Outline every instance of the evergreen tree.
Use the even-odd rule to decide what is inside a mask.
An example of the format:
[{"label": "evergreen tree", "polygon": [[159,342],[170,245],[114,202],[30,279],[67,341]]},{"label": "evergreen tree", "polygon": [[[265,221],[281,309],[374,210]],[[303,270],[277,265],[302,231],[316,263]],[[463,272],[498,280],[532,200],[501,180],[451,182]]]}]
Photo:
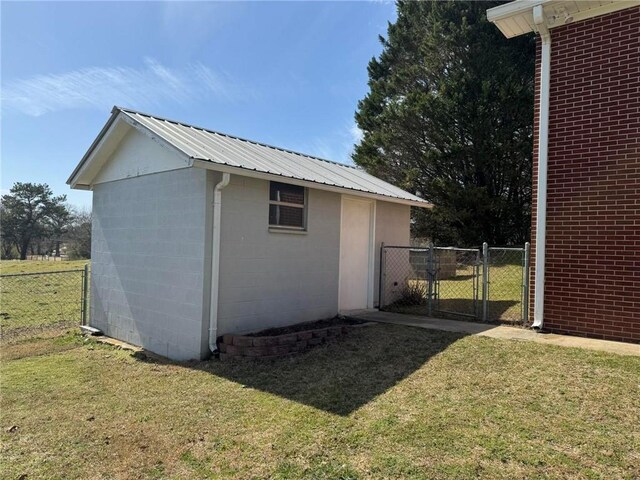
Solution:
[{"label": "evergreen tree", "polygon": [[398,21],[388,26],[388,38],[380,38],[384,49],[380,56],[371,60],[368,67],[370,92],[357,104],[356,121],[364,137],[354,151],[353,160],[368,171],[410,191],[417,192],[435,205],[432,210],[417,209],[414,213],[414,235],[428,237],[440,244],[477,245],[484,241],[496,244],[522,243],[528,239],[530,230],[535,41],[532,35],[507,40],[498,29],[486,20],[486,10],[502,2],[444,1],[417,2],[397,1]]}]

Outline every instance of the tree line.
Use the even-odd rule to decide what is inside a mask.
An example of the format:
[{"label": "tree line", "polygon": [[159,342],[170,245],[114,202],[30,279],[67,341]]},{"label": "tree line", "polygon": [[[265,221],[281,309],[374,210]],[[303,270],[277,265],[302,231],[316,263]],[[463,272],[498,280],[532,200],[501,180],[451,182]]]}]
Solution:
[{"label": "tree line", "polygon": [[83,210],[75,209],[66,204],[66,195],[55,196],[48,184],[23,183],[17,182],[11,188],[8,194],[2,195],[0,205],[1,226],[0,245],[0,255],[2,259],[26,259],[28,255],[42,255],[61,256],[64,250],[70,259],[79,259],[90,258],[91,248],[91,212]]},{"label": "tree line", "polygon": [[476,246],[486,241],[494,245],[522,244],[530,238],[532,174],[535,39],[533,35],[507,39],[486,17],[486,9],[505,2],[435,1],[418,2],[399,0],[397,4],[397,22],[389,24],[386,38],[380,37],[383,49],[379,57],[371,60],[368,67],[369,93],[359,102],[355,119],[364,136],[352,155],[354,162],[376,176],[422,196],[435,206],[431,209],[415,209],[412,226],[414,236],[426,238],[437,244]]}]

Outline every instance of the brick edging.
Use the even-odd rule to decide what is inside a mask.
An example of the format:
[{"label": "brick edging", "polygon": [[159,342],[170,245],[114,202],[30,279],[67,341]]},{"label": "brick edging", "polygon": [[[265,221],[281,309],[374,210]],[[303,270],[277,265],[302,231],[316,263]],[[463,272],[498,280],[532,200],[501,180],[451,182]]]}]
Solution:
[{"label": "brick edging", "polygon": [[330,340],[344,335],[355,329],[372,324],[370,323],[334,326],[273,336],[255,336],[226,334],[218,339],[218,346],[221,361],[237,358],[268,359],[273,358],[278,358],[301,352]]}]

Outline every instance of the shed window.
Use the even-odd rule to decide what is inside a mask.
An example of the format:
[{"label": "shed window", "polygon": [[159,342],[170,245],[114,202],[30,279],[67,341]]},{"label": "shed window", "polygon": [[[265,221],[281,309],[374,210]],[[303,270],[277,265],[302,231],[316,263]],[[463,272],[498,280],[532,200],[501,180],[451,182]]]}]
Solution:
[{"label": "shed window", "polygon": [[277,182],[270,182],[269,221],[269,226],[274,227],[300,230],[304,230],[306,226],[306,190],[304,187]]}]

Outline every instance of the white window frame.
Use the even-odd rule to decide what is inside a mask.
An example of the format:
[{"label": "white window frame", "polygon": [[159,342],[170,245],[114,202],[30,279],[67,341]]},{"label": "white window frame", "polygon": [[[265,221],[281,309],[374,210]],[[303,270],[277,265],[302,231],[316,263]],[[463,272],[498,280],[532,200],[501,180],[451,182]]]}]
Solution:
[{"label": "white window frame", "polygon": [[[271,181],[269,183],[269,207],[272,205],[299,208],[303,210],[303,224],[301,227],[295,226],[280,225],[276,224],[271,224],[269,220],[268,228],[272,231],[284,231],[305,232],[307,231],[308,203],[308,188],[293,184],[289,184],[285,182]],[[303,204],[293,203],[276,200],[271,200],[270,195],[272,183],[277,183],[303,188],[303,197],[304,201]]]}]

